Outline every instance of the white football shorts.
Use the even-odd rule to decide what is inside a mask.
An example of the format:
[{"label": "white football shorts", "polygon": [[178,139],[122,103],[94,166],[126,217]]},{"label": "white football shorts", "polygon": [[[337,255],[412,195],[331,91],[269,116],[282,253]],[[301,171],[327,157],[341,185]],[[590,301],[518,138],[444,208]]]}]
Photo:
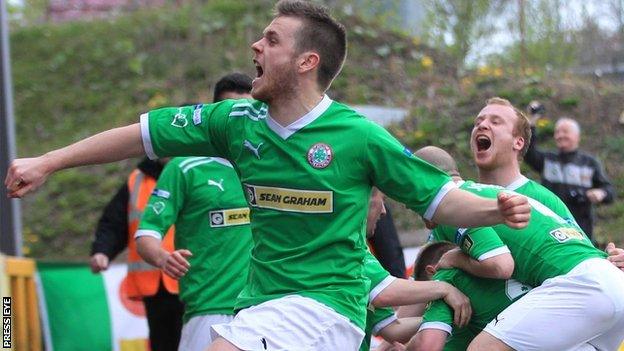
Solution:
[{"label": "white football shorts", "polygon": [[241,310],[229,324],[212,325],[213,340],[219,335],[243,351],[320,351],[335,350],[354,351],[358,350],[364,335],[363,331],[357,327],[347,318],[339,314],[332,309],[312,299],[296,295],[292,295],[272,300]]}]

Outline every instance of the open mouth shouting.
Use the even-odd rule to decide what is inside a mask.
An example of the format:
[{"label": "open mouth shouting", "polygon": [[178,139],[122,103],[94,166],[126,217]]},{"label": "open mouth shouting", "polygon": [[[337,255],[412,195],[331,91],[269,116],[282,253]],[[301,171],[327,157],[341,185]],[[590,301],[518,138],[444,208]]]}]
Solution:
[{"label": "open mouth shouting", "polygon": [[489,137],[484,135],[477,135],[476,138],[476,146],[477,152],[487,151],[490,147],[491,147],[492,143]]},{"label": "open mouth shouting", "polygon": [[258,63],[258,61],[254,59],[253,62],[255,66],[256,70],[256,79],[261,78],[263,74],[263,70],[262,66]]}]

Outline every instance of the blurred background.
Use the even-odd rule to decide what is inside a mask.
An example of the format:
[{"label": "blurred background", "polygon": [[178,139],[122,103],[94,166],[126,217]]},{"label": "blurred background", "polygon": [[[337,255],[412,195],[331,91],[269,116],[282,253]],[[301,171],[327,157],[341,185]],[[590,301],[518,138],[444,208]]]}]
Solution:
[{"label": "blurred background", "polygon": [[[329,93],[332,98],[356,106],[381,123],[412,150],[430,143],[447,149],[461,161],[460,168],[471,178],[477,173],[470,160],[468,141],[473,119],[490,96],[505,97],[522,109],[532,100],[540,100],[546,108],[545,116],[536,124],[542,147],[555,149],[552,135],[555,120],[563,115],[577,119],[583,130],[581,148],[600,159],[619,196],[612,205],[598,207],[595,237],[600,244],[612,241],[624,246],[624,84],[624,0],[579,1],[542,0],[326,0],[336,16],[346,24],[350,41],[347,63]],[[250,47],[271,17],[272,0],[8,0],[17,155],[26,158],[78,140],[96,132],[138,121],[138,115],[150,109],[192,101],[210,102],[214,82],[226,72],[241,71],[255,76]],[[110,165],[67,170],[53,176],[41,190],[22,201],[23,252],[26,257],[86,261],[100,211],[138,161],[132,160]],[[411,247],[425,241],[426,236],[416,215],[394,203],[390,204],[403,244]],[[525,173],[538,181],[539,176],[523,165]]]}]

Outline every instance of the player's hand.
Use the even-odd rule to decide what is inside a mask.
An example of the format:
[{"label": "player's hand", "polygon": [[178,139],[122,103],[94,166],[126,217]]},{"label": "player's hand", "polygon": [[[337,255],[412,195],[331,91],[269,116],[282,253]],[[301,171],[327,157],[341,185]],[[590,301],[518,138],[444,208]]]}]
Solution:
[{"label": "player's hand", "polygon": [[624,271],[624,249],[618,248],[616,247],[614,243],[610,242],[606,247],[606,251],[609,256],[607,259],[613,264],[617,267]]},{"label": "player's hand", "polygon": [[530,212],[531,208],[526,197],[520,195],[516,195],[503,192],[498,193],[498,205],[499,211],[506,225],[512,228],[519,229],[523,228],[527,226],[530,218]]},{"label": "player's hand", "polygon": [[463,254],[460,248],[455,248],[450,250],[443,254],[438,262],[435,267],[436,271],[440,269],[447,269],[451,268],[458,267],[457,263],[459,258],[458,256]]},{"label": "player's hand", "polygon": [[405,351],[407,350],[406,346],[396,341],[395,341],[390,349],[387,350],[390,351]]},{"label": "player's hand", "polygon": [[393,345],[388,342],[389,341],[383,340],[377,347],[375,350],[376,351],[392,351],[393,349]]},{"label": "player's hand", "polygon": [[472,310],[469,299],[463,293],[453,286],[447,283],[441,282],[445,287],[446,293],[444,297],[444,301],[454,310],[454,324],[460,328],[466,326],[470,320],[472,314]]},{"label": "player's hand", "polygon": [[188,271],[190,264],[186,258],[192,256],[192,253],[188,250],[180,249],[167,254],[161,261],[160,267],[164,273],[173,278],[177,280],[184,276]]},{"label": "player's hand", "polygon": [[5,185],[9,197],[16,198],[20,198],[30,192],[36,190],[39,186],[45,182],[50,172],[44,156],[34,158],[29,158],[17,159],[12,162],[8,170],[5,180]]},{"label": "player's hand", "polygon": [[109,257],[102,253],[96,253],[90,257],[90,262],[91,271],[94,273],[98,273],[107,269],[109,265]]},{"label": "player's hand", "polygon": [[602,202],[607,195],[606,191],[602,189],[598,188],[594,188],[586,191],[586,196],[591,203],[593,204],[597,204]]},{"label": "player's hand", "polygon": [[381,344],[374,350],[377,351],[405,351],[407,350],[406,346],[396,341],[391,344],[387,341],[383,340]]}]

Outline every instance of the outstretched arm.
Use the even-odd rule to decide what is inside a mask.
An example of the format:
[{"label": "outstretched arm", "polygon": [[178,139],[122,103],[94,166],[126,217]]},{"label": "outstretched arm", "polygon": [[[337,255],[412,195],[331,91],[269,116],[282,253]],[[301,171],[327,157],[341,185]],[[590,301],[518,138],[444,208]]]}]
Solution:
[{"label": "outstretched arm", "polygon": [[449,191],[440,202],[432,218],[433,222],[462,227],[478,227],[489,226],[504,223],[510,227],[518,229],[523,228],[527,225],[530,217],[530,206],[527,199],[523,196],[504,193],[499,193],[497,201],[496,200],[480,197],[464,190],[456,188]]},{"label": "outstretched arm", "polygon": [[12,162],[5,179],[5,183],[9,197],[22,197],[28,193],[33,191],[43,184],[49,175],[60,170],[84,165],[108,163],[142,155],[144,154],[140,125],[138,123],[127,126],[109,130],[84,139],[66,147],[49,152],[39,157],[18,159]]}]

